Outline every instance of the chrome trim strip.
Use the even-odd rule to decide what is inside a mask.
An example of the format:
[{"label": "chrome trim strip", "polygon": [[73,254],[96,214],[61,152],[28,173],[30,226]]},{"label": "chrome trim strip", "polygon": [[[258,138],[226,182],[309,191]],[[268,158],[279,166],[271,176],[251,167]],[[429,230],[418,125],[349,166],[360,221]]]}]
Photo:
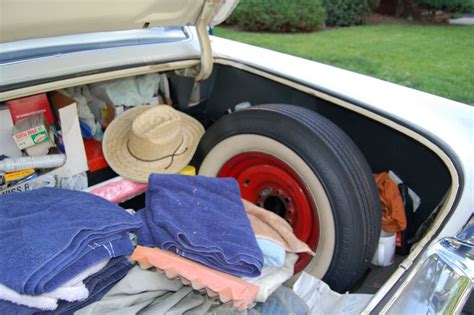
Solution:
[{"label": "chrome trim strip", "polygon": [[402,285],[397,292],[383,308],[380,314],[388,314],[396,302],[399,297],[401,292],[406,289],[411,283],[413,279],[428,260],[432,257],[437,256],[448,266],[454,271],[459,274],[470,279],[471,283],[470,287],[465,289],[462,295],[456,300],[451,301],[455,304],[453,311],[455,313],[459,313],[467,300],[474,285],[474,244],[470,243],[468,240],[474,237],[474,225],[470,224],[464,228],[462,232],[459,233],[457,237],[448,237],[440,240],[432,246],[426,254],[426,258],[415,266],[409,277]]},{"label": "chrome trim strip", "polygon": [[51,82],[8,91],[0,93],[0,101],[4,101],[17,98],[50,91],[75,86],[109,80],[121,78],[129,76],[158,72],[168,71],[187,68],[194,67],[200,64],[199,60],[188,60],[184,61],[171,62],[153,65],[142,66],[112,71],[105,72],[66,79]]}]

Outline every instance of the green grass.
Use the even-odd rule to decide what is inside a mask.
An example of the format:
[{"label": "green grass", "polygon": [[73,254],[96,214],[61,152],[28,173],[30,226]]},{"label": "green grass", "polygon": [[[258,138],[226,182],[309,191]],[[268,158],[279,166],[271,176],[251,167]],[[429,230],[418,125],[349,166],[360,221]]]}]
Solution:
[{"label": "green grass", "polygon": [[321,62],[368,75],[469,104],[474,105],[474,27],[465,26],[426,26],[402,24],[404,25],[373,25],[334,29],[312,33],[288,34],[258,33],[242,32],[227,28],[217,28],[216,35]]}]

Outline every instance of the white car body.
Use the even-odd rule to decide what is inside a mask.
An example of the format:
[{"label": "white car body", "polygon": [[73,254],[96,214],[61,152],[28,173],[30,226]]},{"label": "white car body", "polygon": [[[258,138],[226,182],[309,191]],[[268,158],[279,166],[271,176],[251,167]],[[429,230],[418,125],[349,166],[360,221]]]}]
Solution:
[{"label": "white car body", "polygon": [[[427,245],[432,244],[444,237],[453,236],[459,233],[473,214],[474,194],[474,112],[471,106],[388,82],[316,62],[220,38],[212,38],[212,45],[215,58],[231,61],[235,66],[264,75],[291,86],[304,90],[311,89],[316,95],[383,123],[415,139],[435,152],[449,168],[454,183],[443,209],[431,229],[402,263],[385,286],[381,288],[366,309],[366,313],[372,311],[402,274],[406,272]],[[445,221],[449,213],[453,214]]]},{"label": "white car body", "polygon": [[[228,65],[259,75],[326,100],[386,125],[419,142],[431,150],[443,161],[450,173],[452,184],[441,209],[432,227],[367,306],[365,313],[381,308],[380,301],[388,297],[392,305],[402,293],[404,286],[394,287],[402,277],[409,279],[416,270],[415,265],[427,257],[430,247],[443,238],[457,235],[473,215],[474,195],[474,110],[470,106],[426,93],[327,65],[216,37],[210,36],[213,63]],[[177,68],[186,68],[197,65],[202,61],[201,45],[197,29],[187,25],[184,29],[187,36],[175,38],[168,42],[159,42],[143,45],[123,46],[45,55],[38,58],[11,59],[0,64],[0,102],[11,99],[87,82],[100,81],[130,75]],[[13,56],[19,52],[37,47],[55,47],[85,40],[99,42],[111,35],[105,32],[96,34],[72,35],[5,43],[0,46],[3,53],[9,53]],[[220,20],[224,19],[237,3],[229,0]],[[120,35],[134,36],[134,31],[128,31]]]}]

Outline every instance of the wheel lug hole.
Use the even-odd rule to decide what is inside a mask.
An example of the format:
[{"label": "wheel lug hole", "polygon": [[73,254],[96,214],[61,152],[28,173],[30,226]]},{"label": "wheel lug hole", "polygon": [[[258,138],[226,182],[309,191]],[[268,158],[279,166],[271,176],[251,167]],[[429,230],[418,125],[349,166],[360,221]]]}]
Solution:
[{"label": "wheel lug hole", "polygon": [[290,203],[291,199],[287,197],[284,198],[285,203],[288,203],[286,204]]},{"label": "wheel lug hole", "polygon": [[249,179],[245,179],[243,182],[243,186],[248,187],[250,183],[250,180]]}]

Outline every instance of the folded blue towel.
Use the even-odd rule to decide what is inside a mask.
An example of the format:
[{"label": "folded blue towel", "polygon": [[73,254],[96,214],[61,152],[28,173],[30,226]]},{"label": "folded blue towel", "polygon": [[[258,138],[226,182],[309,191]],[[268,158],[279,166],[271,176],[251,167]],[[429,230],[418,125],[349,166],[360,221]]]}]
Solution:
[{"label": "folded blue towel", "polygon": [[23,305],[19,305],[11,302],[10,301],[2,300],[0,298],[0,314],[6,314],[25,315],[29,315],[41,311],[40,309],[32,308]]},{"label": "folded blue towel", "polygon": [[195,176],[160,174],[152,174],[149,179],[149,186],[146,195],[146,207],[139,216],[143,218],[146,228],[137,232],[138,244],[146,246],[157,246],[215,269],[238,276],[254,277],[260,275],[263,264],[263,258],[262,253],[257,243],[243,204],[240,198],[240,192],[237,182],[230,178],[212,178],[200,176]]},{"label": "folded blue towel", "polygon": [[156,247],[157,243],[153,238],[152,234],[149,228],[148,229],[148,224],[152,225],[154,224],[151,218],[149,222],[146,214],[148,211],[144,209],[140,209],[142,210],[138,210],[135,214],[135,217],[141,220],[143,224],[142,224],[141,228],[136,231],[135,232],[135,233],[137,240],[138,245],[140,245],[152,247]]},{"label": "folded blue towel", "polygon": [[117,206],[104,199],[87,193],[62,189],[44,188],[22,193],[14,193],[0,196],[0,246],[5,254],[0,256],[0,282],[22,294],[37,295],[53,290],[88,267],[103,259],[129,254],[134,250],[126,232],[138,229],[142,222]]},{"label": "folded blue towel", "polygon": [[77,274],[77,270],[84,270],[98,261],[113,257],[118,257],[128,255],[132,253],[134,249],[134,247],[127,233],[117,235],[118,238],[100,246],[88,244],[91,246],[96,246],[95,248],[61,271],[61,275],[54,277],[44,286],[46,292],[48,292],[64,283],[64,278],[69,278],[72,274],[71,278]]},{"label": "folded blue towel", "polygon": [[134,265],[135,264],[130,263],[126,257],[122,256],[110,260],[108,264],[99,272],[87,278],[83,281],[89,291],[89,296],[84,300],[70,303],[65,301],[60,301],[57,309],[53,311],[45,311],[38,309],[15,304],[4,300],[0,300],[0,314],[12,314],[25,315],[34,314],[38,315],[61,314],[71,314],[80,309],[99,300],[118,282],[123,278]]},{"label": "folded blue towel", "polygon": [[280,245],[273,241],[267,239],[257,238],[257,242],[259,246],[262,251],[264,259],[264,265],[274,267],[283,267],[286,255],[286,250]]},{"label": "folded blue towel", "polygon": [[118,282],[133,268],[134,264],[130,263],[126,257],[122,256],[110,260],[106,267],[97,273],[85,279],[84,283],[89,291],[89,297],[84,300],[70,303],[63,301],[59,302],[58,308],[54,311],[47,312],[43,311],[44,312],[34,313],[38,315],[55,314],[71,314],[80,309],[99,300]]}]

